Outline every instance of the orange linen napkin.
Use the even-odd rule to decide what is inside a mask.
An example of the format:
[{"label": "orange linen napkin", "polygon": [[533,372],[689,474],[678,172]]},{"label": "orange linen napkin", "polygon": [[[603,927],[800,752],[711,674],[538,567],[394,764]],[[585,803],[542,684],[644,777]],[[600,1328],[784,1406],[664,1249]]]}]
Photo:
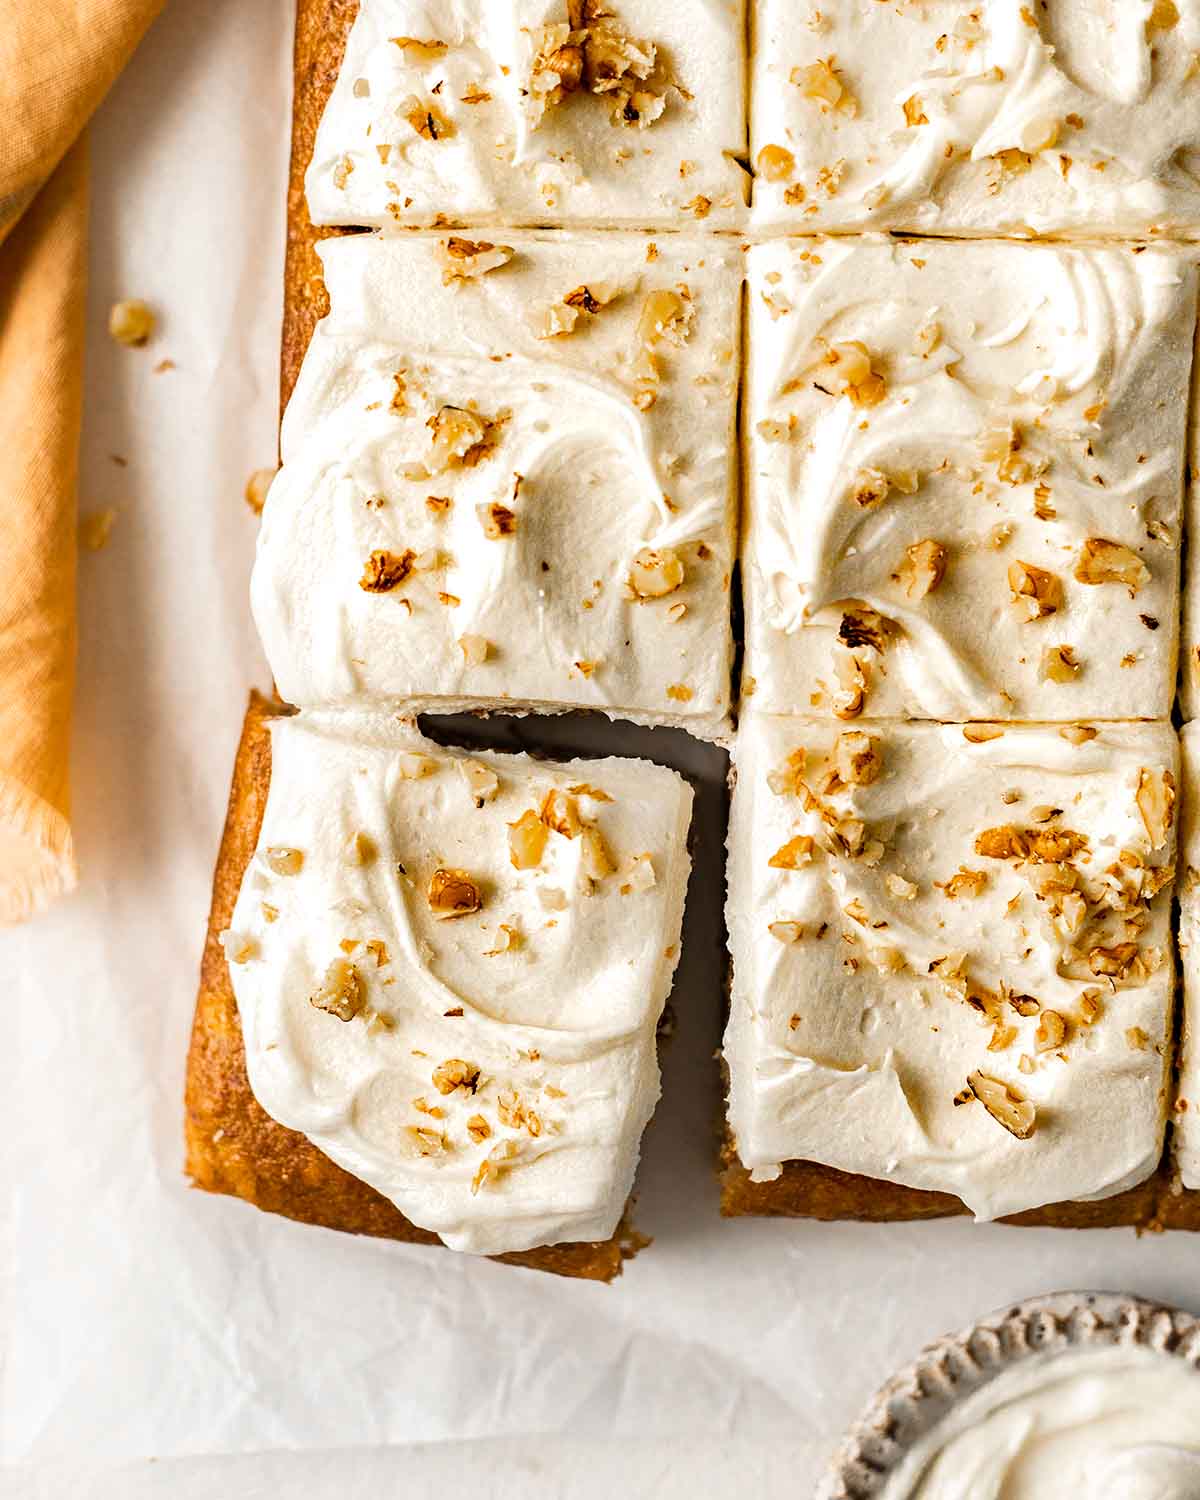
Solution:
[{"label": "orange linen napkin", "polygon": [[0,418],[0,862],[0,923],[23,920],[75,885],[76,873],[68,815],[68,746],[75,638],[76,481],[82,383],[87,213],[85,126],[149,24],[163,0],[0,0]]}]

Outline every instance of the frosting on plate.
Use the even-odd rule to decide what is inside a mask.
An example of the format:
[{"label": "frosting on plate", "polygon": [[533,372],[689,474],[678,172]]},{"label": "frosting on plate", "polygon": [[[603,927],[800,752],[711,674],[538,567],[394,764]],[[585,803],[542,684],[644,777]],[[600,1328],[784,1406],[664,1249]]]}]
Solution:
[{"label": "frosting on plate", "polygon": [[816,229],[897,228],[941,234],[1083,234],[1128,238],[1152,235],[1195,239],[1200,227],[1200,0],[978,0],[970,5],[948,0],[759,0],[753,68],[751,149],[755,164],[754,217],[757,223]]},{"label": "frosting on plate", "polygon": [[718,734],[727,716],[732,648],[729,613],[736,501],[734,424],[738,379],[740,264],[735,248],[673,236],[512,234],[503,246],[450,236],[346,237],[320,246],[332,307],[314,335],[281,430],[283,467],[266,500],[251,588],[256,621],[281,694],[298,706],[394,703],[413,710],[594,708],[618,716]]},{"label": "frosting on plate", "polygon": [[1144,1179],[1160,1161],[1170,1060],[1173,977],[1170,918],[1178,760],[1176,739],[1167,725],[1084,727],[870,724],[856,727],[755,715],[743,717],[735,748],[736,783],[731,814],[728,919],[735,976],[724,1051],[730,1074],[729,1119],[740,1158],[758,1180],[771,1180],[786,1160],[807,1160],[960,1198],[982,1220],[1058,1202],[1109,1196]]},{"label": "frosting on plate", "polygon": [[676,965],[689,862],[686,844],[693,793],[677,774],[644,761],[611,759],[550,763],[519,756],[447,750],[387,716],[310,714],[273,722],[271,784],[258,848],[247,870],[224,945],[240,1012],[250,1084],[263,1108],[455,1249],[492,1255],[567,1240],[603,1240],[616,1229],[632,1184],[642,1132],[660,1094],[655,1032]]},{"label": "frosting on plate", "polygon": [[322,224],[388,225],[585,224],[593,226],[730,228],[742,221],[749,180],[745,167],[744,6],[741,0],[500,0],[361,0],[339,76],[318,131],[306,187],[313,221]]},{"label": "frosting on plate", "polygon": [[749,254],[748,528],[743,540],[749,688],[760,711],[958,720],[995,718],[1043,721],[1166,717],[1174,697],[1179,605],[1179,538],[1196,294],[1195,270],[1184,258],[1153,249],[900,242],[871,237],[855,240],[777,241],[755,246]]},{"label": "frosting on plate", "polygon": [[1183,1360],[1134,1346],[1084,1347],[1015,1363],[960,1402],[926,1435],[919,1438],[879,1492],[880,1500],[1056,1500],[1076,1495],[1095,1500],[1195,1500],[1200,1493],[1200,1374]]}]

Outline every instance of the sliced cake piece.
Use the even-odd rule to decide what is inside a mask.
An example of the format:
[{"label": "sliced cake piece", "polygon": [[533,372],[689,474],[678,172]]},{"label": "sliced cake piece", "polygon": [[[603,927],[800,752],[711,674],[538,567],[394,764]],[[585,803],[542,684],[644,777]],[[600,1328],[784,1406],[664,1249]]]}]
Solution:
[{"label": "sliced cake piece", "polygon": [[318,130],[306,188],[315,224],[402,226],[506,224],[650,227],[733,227],[743,218],[749,176],[739,161],[746,150],[744,0],[688,0],[666,7],[653,0],[464,0],[451,6],[423,0],[362,0],[345,46],[344,61]]},{"label": "sliced cake piece", "polygon": [[[393,1204],[407,1221],[459,1250],[498,1256],[564,1243],[606,1241],[617,1230],[631,1189],[641,1136],[659,1095],[655,1033],[676,965],[687,880],[691,788],[674,772],[634,759],[544,763],[522,756],[448,750],[388,717],[305,714],[270,722],[270,785],[258,840],[221,941],[237,1001],[249,1083],[262,1110]],[[203,1079],[203,1049],[215,1039],[198,1025],[190,1115],[212,1114],[232,1079]],[[277,1149],[248,1165],[252,1201],[273,1172]],[[307,1218],[284,1196],[282,1210]]]},{"label": "sliced cake piece", "polygon": [[1200,14],[1191,0],[1072,0],[1043,3],[1003,0],[755,0],[751,146],[756,170],[755,220],[810,229],[898,228],[945,235],[1046,234],[1189,238],[1200,236]]},{"label": "sliced cake piece", "polygon": [[[750,716],[739,729],[731,829],[728,915],[733,962],[732,1004],[725,1042],[732,1141],[760,1212],[798,1212],[784,1166],[808,1162],[877,1181],[875,1218],[955,1211],[959,1199],[981,1220],[1125,1193],[1153,1175],[1162,1151],[1170,1067],[1173,975],[1170,923],[1177,761],[1176,738],[1168,726],[871,725],[848,729],[823,721]],[[915,1209],[898,1184],[934,1197]]]},{"label": "sliced cake piece", "polygon": [[759,711],[952,720],[995,718],[1037,721],[1166,717],[1173,701],[1178,636],[1180,523],[1196,293],[1194,267],[1164,250],[869,240],[773,241],[751,250],[747,419],[749,524],[743,540],[748,688]]},{"label": "sliced cake piece", "polygon": [[731,653],[730,592],[736,507],[733,428],[738,382],[739,256],[721,243],[615,235],[513,235],[504,246],[446,236],[342,237],[320,246],[333,309],[316,330],[282,428],[283,467],[266,502],[252,587],[255,617],[281,694],[298,706],[392,702],[420,710],[594,708],[616,716],[717,734],[727,715]]}]

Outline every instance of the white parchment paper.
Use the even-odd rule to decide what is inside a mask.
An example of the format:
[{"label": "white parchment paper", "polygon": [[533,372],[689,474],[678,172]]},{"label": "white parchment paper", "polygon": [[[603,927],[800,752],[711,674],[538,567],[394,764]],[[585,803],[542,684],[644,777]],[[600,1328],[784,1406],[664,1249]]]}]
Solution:
[{"label": "white parchment paper", "polygon": [[[724,1493],[749,1475],[759,1494],[808,1494],[822,1458],[877,1383],[927,1339],[1016,1297],[1071,1286],[1120,1288],[1200,1307],[1200,1249],[1190,1238],[1037,1232],[956,1223],[882,1227],[719,1220],[713,1172],[722,973],[720,931],[723,756],[680,737],[568,720],[516,731],[535,743],[655,754],[702,779],[699,842],[663,1102],[646,1142],[638,1222],[656,1241],[612,1288],[564,1281],[440,1252],[340,1237],[189,1190],[180,1171],[183,1068],[212,869],[247,687],[268,681],[248,615],[247,586],[256,523],[240,496],[248,472],[273,461],[291,31],[290,0],[178,0],[156,28],[98,121],[83,508],[120,511],[109,547],[82,560],[80,681],[73,764],[82,888],[39,923],[0,936],[0,1125],[3,1129],[2,1455],[35,1494],[150,1494],[139,1459],[159,1457],[160,1494],[336,1494],[352,1471],[374,1495],[382,1469],[356,1447],[492,1440],[521,1494],[641,1493]],[[162,331],[146,351],[118,349],[103,333],[109,303],[120,296],[145,296],[161,309]],[[451,1466],[412,1445],[410,1470],[439,1491],[482,1450],[466,1446]],[[120,1466],[111,1490],[56,1481],[62,1466]],[[242,1453],[303,1449],[313,1458],[265,1457],[252,1484]]]}]

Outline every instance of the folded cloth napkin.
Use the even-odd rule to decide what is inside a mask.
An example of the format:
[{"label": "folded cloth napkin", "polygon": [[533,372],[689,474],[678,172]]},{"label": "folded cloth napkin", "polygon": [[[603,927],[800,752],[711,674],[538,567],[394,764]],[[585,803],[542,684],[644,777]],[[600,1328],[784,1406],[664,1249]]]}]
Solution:
[{"label": "folded cloth napkin", "polygon": [[160,7],[163,0],[0,0],[0,367],[0,631],[0,923],[23,920],[75,885],[76,873],[68,814],[68,746],[75,638],[76,479],[81,400],[87,221],[85,126]]}]

